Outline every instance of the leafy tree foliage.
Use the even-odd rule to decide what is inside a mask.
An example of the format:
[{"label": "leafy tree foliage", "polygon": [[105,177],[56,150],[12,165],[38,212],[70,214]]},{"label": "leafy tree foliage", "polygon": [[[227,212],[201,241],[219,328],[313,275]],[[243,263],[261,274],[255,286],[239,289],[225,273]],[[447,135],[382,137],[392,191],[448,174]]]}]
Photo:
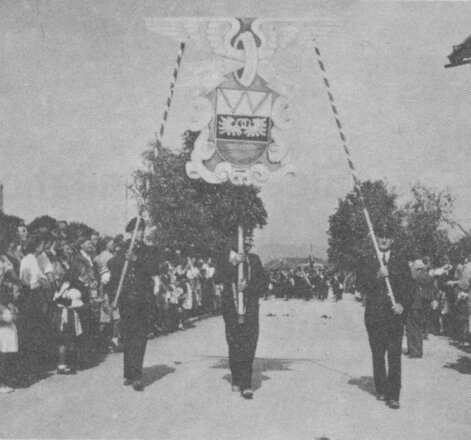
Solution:
[{"label": "leafy tree foliage", "polygon": [[[94,229],[88,225],[82,222],[71,222],[67,224],[66,232],[66,236],[67,240],[71,243],[75,243],[83,237],[91,236],[89,235],[99,233]],[[58,224],[60,221],[53,218],[47,215],[43,215],[36,218],[28,225],[28,230],[31,232],[37,231],[41,228],[45,228],[49,231],[52,231],[56,229]]]},{"label": "leafy tree foliage", "polygon": [[32,232],[37,231],[42,228],[44,228],[48,230],[52,230],[56,227],[57,223],[57,220],[48,215],[44,215],[37,217],[32,221],[28,224],[28,228],[29,232]]},{"label": "leafy tree foliage", "polygon": [[67,227],[67,240],[71,243],[75,243],[83,237],[87,237],[93,234],[97,234],[97,231],[86,224],[81,222],[70,222]]},{"label": "leafy tree foliage", "polygon": [[[362,192],[374,226],[386,218],[392,219],[396,224],[396,239],[399,250],[410,260],[421,258],[426,255],[430,256],[438,263],[441,257],[447,253],[454,250],[454,254],[471,251],[471,239],[468,235],[453,247],[450,240],[447,227],[452,223],[451,216],[453,208],[453,199],[447,190],[435,191],[421,184],[414,185],[411,189],[411,200],[402,207],[396,207],[397,197],[394,191],[389,190],[385,182],[380,180],[373,182],[367,181],[362,184]],[[361,202],[356,192],[352,191],[345,198],[340,200],[336,211],[330,218],[328,259],[343,270],[352,270],[359,253],[373,252],[372,241],[369,236]]]},{"label": "leafy tree foliage", "polygon": [[[228,245],[237,235],[237,225],[242,224],[247,238],[250,243],[255,228],[266,225],[267,214],[262,201],[259,196],[259,189],[253,186],[235,186],[228,182],[216,185],[210,184],[201,179],[193,180],[186,175],[185,164],[189,161],[194,142],[198,133],[187,131],[183,137],[183,149],[178,152],[171,151],[156,143],[144,156],[151,172],[138,171],[135,175],[135,183],[142,197],[142,202],[149,212],[156,226],[156,239],[159,246],[179,248],[184,250],[195,249],[198,253],[215,255]],[[155,158],[154,150],[158,152]]]},{"label": "leafy tree foliage", "polygon": [[444,190],[437,192],[420,184],[416,184],[411,188],[412,200],[405,205],[403,209],[403,213],[406,225],[407,245],[409,248],[409,252],[417,258],[427,255],[437,260],[451,249],[451,244],[447,227],[451,221],[450,218],[453,208],[453,201],[452,197],[448,191]]},{"label": "leafy tree foliage", "polygon": [[[363,210],[363,204],[357,192],[353,190],[343,199],[339,199],[337,210],[329,219],[329,246],[328,253],[329,261],[336,265],[338,269],[348,271],[353,269],[359,254],[365,254],[374,252]],[[396,202],[397,196],[393,191],[389,190],[385,182],[379,181],[366,181],[361,184],[361,190],[374,227],[388,218],[396,223],[398,231],[400,223],[400,214],[397,210]]]},{"label": "leafy tree foliage", "polygon": [[4,251],[10,240],[16,236],[17,232],[17,226],[24,221],[20,218],[12,215],[8,215],[0,212],[0,248]]},{"label": "leafy tree foliage", "polygon": [[10,231],[15,230],[15,232],[19,224],[24,223],[23,219],[13,215],[8,215],[4,213],[0,212],[0,228],[4,231]]}]

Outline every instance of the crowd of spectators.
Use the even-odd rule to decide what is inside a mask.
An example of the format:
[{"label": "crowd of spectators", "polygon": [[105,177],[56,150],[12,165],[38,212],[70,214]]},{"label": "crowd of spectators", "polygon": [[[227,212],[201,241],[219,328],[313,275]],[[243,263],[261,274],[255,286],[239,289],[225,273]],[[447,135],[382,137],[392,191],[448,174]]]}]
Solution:
[{"label": "crowd of spectators", "polygon": [[458,346],[462,348],[468,348],[471,342],[470,327],[471,305],[470,295],[471,289],[471,255],[461,257],[457,264],[452,264],[448,255],[443,255],[436,264],[432,264],[432,258],[427,256],[410,263],[411,270],[415,283],[415,289],[412,293],[412,307],[408,314],[406,325],[406,331],[408,347],[407,353],[410,358],[421,358],[423,354],[423,342],[429,338],[429,334],[448,337]]},{"label": "crowd of spectators", "polygon": [[[112,308],[117,280],[111,280],[107,264],[116,254],[126,251],[128,245],[124,236],[102,237],[96,232],[79,234],[72,239],[66,222],[60,221],[49,227],[32,228],[21,222],[13,229],[0,228],[0,393],[12,392],[15,387],[28,386],[54,371],[58,374],[73,374],[94,364],[106,354],[121,351],[120,320],[118,309]],[[407,355],[413,358],[423,356],[423,345],[429,334],[451,338],[458,346],[469,349],[470,342],[471,290],[471,254],[453,265],[447,255],[434,265],[428,255],[409,263],[416,286],[412,292],[412,308],[408,312],[406,325]],[[199,255],[191,246],[184,252],[175,245],[171,248],[158,249],[156,261],[159,275],[149,327],[149,339],[187,328],[190,318],[204,314],[219,314],[221,310],[221,287],[214,283],[215,268],[211,257]],[[341,300],[344,292],[352,292],[360,300],[362,293],[355,290],[354,276],[345,276],[308,265],[294,269],[285,268],[269,271],[269,289],[265,297],[270,295],[287,300],[297,298],[307,300]],[[154,246],[151,240],[147,245]]]},{"label": "crowd of spectators", "polygon": [[[0,393],[12,392],[17,387],[29,386],[38,380],[51,374],[76,374],[78,370],[90,367],[109,353],[122,351],[120,335],[120,319],[118,310],[112,306],[115,292],[110,286],[114,285],[107,264],[117,253],[126,251],[128,244],[122,234],[115,237],[102,237],[97,233],[83,234],[71,240],[67,230],[68,224],[61,220],[51,228],[41,227],[35,230],[20,222],[15,229],[2,228],[0,232]],[[149,331],[150,338],[186,328],[189,318],[206,313],[215,314],[220,313],[220,289],[213,283],[214,269],[211,258],[198,255],[190,249],[185,253],[176,248],[161,250],[157,261],[160,285],[156,289]]]}]

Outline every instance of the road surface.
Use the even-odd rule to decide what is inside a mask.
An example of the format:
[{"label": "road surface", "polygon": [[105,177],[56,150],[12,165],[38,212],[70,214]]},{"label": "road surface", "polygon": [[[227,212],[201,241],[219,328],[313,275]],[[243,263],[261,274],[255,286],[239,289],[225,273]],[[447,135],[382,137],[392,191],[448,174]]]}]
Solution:
[{"label": "road surface", "polygon": [[9,395],[0,395],[0,438],[137,438],[217,440],[242,439],[298,440],[305,439],[355,440],[422,439],[471,439],[471,355],[453,346],[446,338],[433,336],[425,344],[424,359],[403,359],[403,386],[400,409],[394,411],[375,399],[371,373],[371,361],[363,320],[363,309],[349,294],[339,303],[271,300],[261,302],[261,329],[254,376],[255,400],[247,401],[231,391],[223,324],[221,316],[196,322],[193,328],[149,341],[145,362],[146,391],[139,393],[122,385],[122,354],[110,355],[96,367],[79,372],[76,376],[51,376],[26,389],[21,389]]}]

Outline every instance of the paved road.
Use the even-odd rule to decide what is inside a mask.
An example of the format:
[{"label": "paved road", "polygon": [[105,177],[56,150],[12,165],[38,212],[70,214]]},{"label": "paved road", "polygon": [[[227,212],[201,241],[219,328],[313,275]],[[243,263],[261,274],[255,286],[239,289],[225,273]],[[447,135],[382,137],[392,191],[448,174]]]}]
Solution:
[{"label": "paved road", "polygon": [[381,440],[396,439],[471,439],[471,355],[452,346],[445,338],[433,337],[426,344],[424,359],[414,360],[404,358],[404,383],[400,410],[392,410],[374,399],[371,374],[370,355],[362,319],[363,309],[348,295],[342,303],[263,300],[261,311],[261,331],[254,376],[255,396],[253,401],[246,401],[231,391],[222,318],[216,317],[195,323],[195,328],[150,341],[145,362],[146,390],[142,394],[121,385],[121,355],[111,355],[97,367],[81,372],[76,376],[52,376],[32,386],[9,395],[0,395],[0,438],[127,438],[190,439],[280,439]]}]

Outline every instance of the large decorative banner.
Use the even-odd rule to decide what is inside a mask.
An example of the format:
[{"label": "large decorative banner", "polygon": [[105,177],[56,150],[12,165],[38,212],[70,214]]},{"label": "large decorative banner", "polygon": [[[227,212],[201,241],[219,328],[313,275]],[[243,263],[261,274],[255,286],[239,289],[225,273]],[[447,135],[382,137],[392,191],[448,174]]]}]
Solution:
[{"label": "large decorative banner", "polygon": [[204,68],[197,69],[191,83],[201,89],[192,104],[192,112],[189,129],[199,132],[190,160],[185,169],[191,178],[201,178],[210,183],[220,183],[229,180],[236,184],[260,184],[270,179],[295,173],[287,143],[283,136],[283,130],[291,126],[293,119],[289,89],[293,82],[291,78],[282,78],[272,59],[277,50],[285,48],[295,42],[312,42],[315,36],[338,25],[330,18],[284,20],[263,18],[182,18],[152,18],[145,20],[150,30],[169,36],[181,42],[192,40],[199,49],[211,51],[216,57],[215,61],[208,60]]}]

